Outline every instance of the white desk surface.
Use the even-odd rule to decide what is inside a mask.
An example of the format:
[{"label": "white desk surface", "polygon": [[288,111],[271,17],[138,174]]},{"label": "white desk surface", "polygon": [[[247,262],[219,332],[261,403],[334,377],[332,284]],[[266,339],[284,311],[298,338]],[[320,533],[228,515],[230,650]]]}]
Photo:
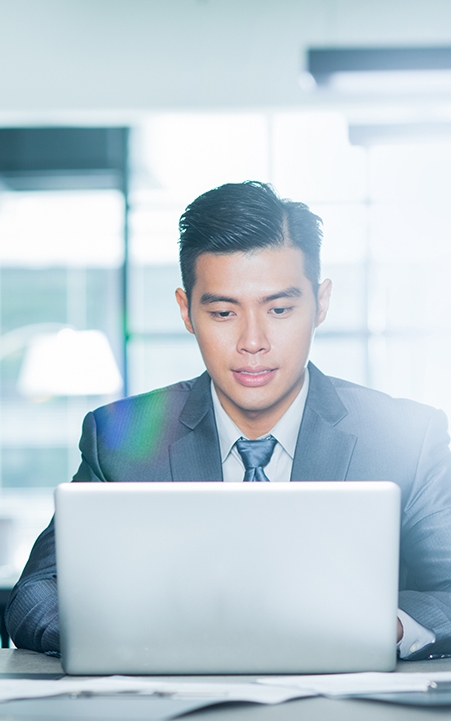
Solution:
[{"label": "white desk surface", "polygon": [[[361,700],[350,700],[319,698],[307,698],[275,706],[263,706],[242,704],[221,706],[190,714],[187,718],[208,721],[296,721],[305,719],[309,721],[396,721],[432,721],[432,719],[451,719],[451,708],[436,708],[404,706]],[[24,650],[2,649],[0,653],[0,679],[2,674],[26,674],[31,678],[36,674],[57,674],[62,672],[59,659]],[[446,659],[411,663],[399,662],[397,672],[426,671],[432,667],[436,670],[451,671],[451,659]],[[53,718],[64,721],[74,718],[67,705],[72,700],[66,699],[64,705],[57,699],[34,701],[35,708],[44,701],[52,704],[55,711],[60,710]],[[108,717],[112,721],[134,721],[138,716],[134,714],[134,698],[128,698],[127,705],[126,719],[122,711]],[[0,718],[20,718],[7,713],[8,704],[0,704]],[[249,682],[253,677],[227,677],[227,680]],[[202,677],[203,681],[217,681],[221,677]],[[90,721],[101,717],[97,712],[92,715],[88,711]],[[38,718],[34,712],[32,716],[20,716],[21,720]],[[145,703],[152,703],[151,696]],[[140,699],[140,714],[142,708]],[[76,698],[72,703],[77,704]],[[101,721],[105,721],[104,714]]]}]

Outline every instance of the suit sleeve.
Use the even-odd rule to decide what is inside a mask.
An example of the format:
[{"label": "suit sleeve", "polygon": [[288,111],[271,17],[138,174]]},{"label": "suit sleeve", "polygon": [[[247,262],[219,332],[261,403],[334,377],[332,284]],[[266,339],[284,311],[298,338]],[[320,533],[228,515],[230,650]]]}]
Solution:
[{"label": "suit sleeve", "polygon": [[[5,616],[8,632],[17,647],[50,654],[59,654],[59,630],[54,525],[53,518],[49,525],[37,539],[31,552],[30,557],[18,582],[12,591]],[[97,437],[94,413],[89,413],[84,421],[80,449],[82,453],[81,464],[73,480],[81,482],[105,481],[104,477],[97,458]]]},{"label": "suit sleeve", "polygon": [[402,523],[401,564],[399,607],[419,623],[433,632],[436,638],[435,643],[427,645],[416,653],[414,647],[408,660],[451,655],[451,456],[448,445],[449,438],[446,429],[446,416],[441,412],[434,412],[429,422],[420,453],[415,478],[404,508]]},{"label": "suit sleeve", "polygon": [[85,418],[83,423],[82,434],[79,446],[81,452],[82,460],[79,468],[72,480],[82,482],[92,482],[107,481],[101,469],[98,457],[97,438],[97,427],[94,413],[89,412]]}]

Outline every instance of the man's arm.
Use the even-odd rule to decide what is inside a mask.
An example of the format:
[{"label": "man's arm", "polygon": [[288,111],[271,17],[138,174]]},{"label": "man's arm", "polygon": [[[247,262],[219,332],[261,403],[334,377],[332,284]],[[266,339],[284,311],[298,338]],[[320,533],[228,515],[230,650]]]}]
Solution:
[{"label": "man's arm", "polygon": [[5,615],[7,629],[13,641],[18,648],[24,648],[40,652],[55,653],[59,652],[59,636],[57,590],[53,519],[37,540],[21,577],[12,592]]},{"label": "man's arm", "polygon": [[446,416],[441,412],[434,412],[431,416],[419,456],[416,475],[404,508],[402,523],[401,570],[399,608],[435,636],[435,641],[413,652],[407,657],[411,660],[451,654],[451,456],[448,445],[449,439],[446,429]]}]

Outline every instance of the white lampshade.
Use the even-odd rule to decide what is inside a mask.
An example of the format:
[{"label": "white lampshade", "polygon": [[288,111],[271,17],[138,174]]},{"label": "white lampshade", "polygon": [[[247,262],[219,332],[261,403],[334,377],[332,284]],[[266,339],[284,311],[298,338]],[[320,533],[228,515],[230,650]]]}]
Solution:
[{"label": "white lampshade", "polygon": [[122,387],[122,379],[108,341],[104,333],[96,330],[80,331],[66,328],[57,333],[44,333],[33,336],[27,347],[18,382],[19,391],[24,395],[34,397],[62,395],[72,396],[79,395],[108,395],[118,393]]}]

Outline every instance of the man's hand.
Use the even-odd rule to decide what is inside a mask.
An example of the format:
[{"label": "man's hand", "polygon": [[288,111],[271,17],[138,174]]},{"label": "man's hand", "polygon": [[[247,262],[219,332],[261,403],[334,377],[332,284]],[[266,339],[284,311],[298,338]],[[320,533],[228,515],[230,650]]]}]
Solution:
[{"label": "man's hand", "polygon": [[397,620],[397,642],[401,641],[404,631],[403,626],[399,618]]}]

